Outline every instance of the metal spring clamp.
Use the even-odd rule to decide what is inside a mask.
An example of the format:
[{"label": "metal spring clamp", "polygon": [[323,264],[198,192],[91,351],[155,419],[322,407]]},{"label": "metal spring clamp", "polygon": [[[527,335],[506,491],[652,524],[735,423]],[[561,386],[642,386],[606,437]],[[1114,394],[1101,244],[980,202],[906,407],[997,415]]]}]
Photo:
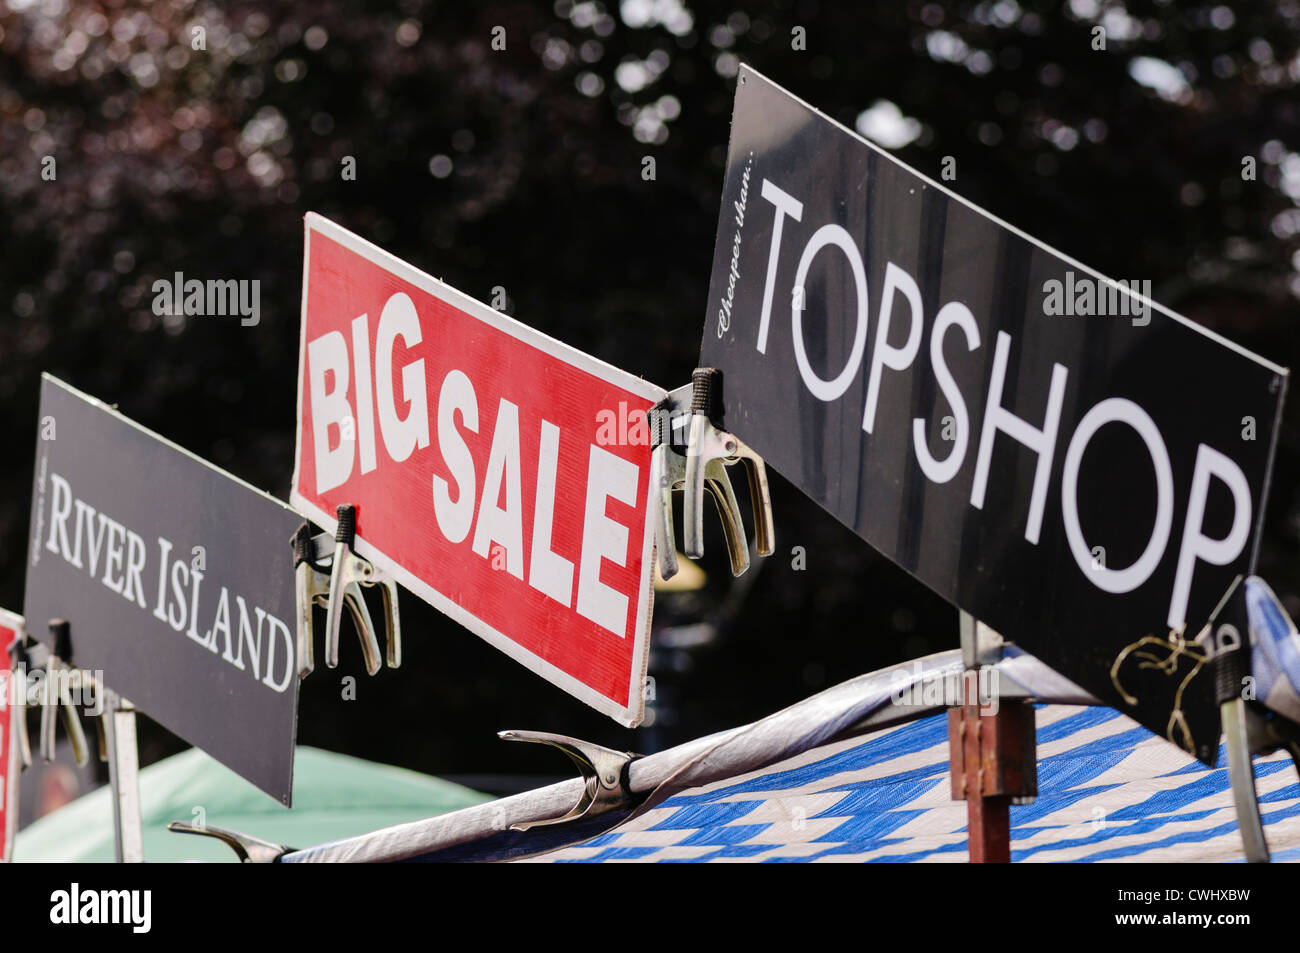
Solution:
[{"label": "metal spring clamp", "polygon": [[511,830],[526,831],[532,828],[556,825],[599,814],[630,804],[634,800],[627,781],[627,770],[630,764],[641,756],[628,752],[620,752],[598,745],[563,735],[541,732],[506,730],[497,735],[503,740],[530,742],[550,745],[564,752],[577,766],[585,782],[584,791],[576,805],[562,816],[541,821],[513,824]]},{"label": "metal spring clamp", "polygon": [[337,508],[337,529],[333,539],[326,532],[313,537],[307,523],[301,526],[291,541],[294,552],[296,579],[298,665],[300,677],[310,674],[314,667],[314,628],[312,618],[312,605],[325,605],[327,612],[325,663],[331,669],[338,666],[341,614],[345,606],[351,615],[359,638],[368,674],[375,675],[383,665],[375,627],[361,592],[361,587],[380,586],[383,592],[386,630],[387,665],[394,669],[401,665],[401,636],[396,582],[354,552],[356,519],[355,507],[345,503]]},{"label": "metal spring clamp", "polygon": [[[734,435],[721,428],[721,372],[713,368],[696,368],[690,385],[673,391],[653,409],[652,485],[656,494],[656,537],[660,574],[667,580],[678,570],[670,495],[680,486],[685,494],[683,517],[686,555],[699,559],[703,554],[703,502],[706,491],[720,514],[733,574],[741,576],[750,565],[749,549],[737,501],[725,468],[743,462],[748,476],[758,553],[765,556],[774,552],[773,516],[765,465],[762,459]],[[683,441],[674,431],[682,422],[689,428]]]}]

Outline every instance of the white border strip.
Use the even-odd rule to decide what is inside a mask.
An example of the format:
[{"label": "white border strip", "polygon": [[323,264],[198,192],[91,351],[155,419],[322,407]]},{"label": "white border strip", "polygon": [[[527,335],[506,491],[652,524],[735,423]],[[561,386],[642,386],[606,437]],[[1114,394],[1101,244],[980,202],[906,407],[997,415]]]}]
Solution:
[{"label": "white border strip", "polygon": [[[326,513],[298,492],[302,454],[303,408],[310,243],[313,230],[331,239],[374,264],[466,314],[580,370],[655,403],[668,394],[664,389],[556,340],[493,309],[399,259],[315,212],[305,215],[305,229],[294,472],[290,500],[295,509],[332,533],[337,529],[336,517]],[[643,507],[645,514],[642,551],[643,570],[636,611],[637,625],[633,648],[633,668],[629,683],[629,705],[622,706],[529,650],[414,575],[359,534],[354,549],[421,598],[510,657],[588,705],[628,727],[640,725],[644,711],[644,690],[653,601],[652,580],[654,567],[652,489],[648,479]]]}]

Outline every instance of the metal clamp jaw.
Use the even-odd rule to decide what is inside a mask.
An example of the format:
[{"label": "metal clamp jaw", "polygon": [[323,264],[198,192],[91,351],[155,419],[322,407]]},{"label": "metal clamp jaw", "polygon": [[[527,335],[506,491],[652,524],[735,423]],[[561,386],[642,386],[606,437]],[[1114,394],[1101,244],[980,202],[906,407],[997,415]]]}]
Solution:
[{"label": "metal clamp jaw", "polygon": [[[55,719],[61,714],[77,766],[84,766],[88,760],[88,746],[77,708],[72,700],[70,691],[71,671],[69,664],[71,653],[70,624],[63,619],[50,620],[51,646],[46,667],[40,734],[40,750],[44,761],[51,762],[55,759],[56,737]],[[25,705],[22,717],[25,722]]]},{"label": "metal clamp jaw", "polygon": [[325,663],[331,669],[338,666],[341,614],[345,606],[352,617],[360,642],[368,674],[375,676],[382,664],[376,630],[359,587],[379,586],[382,590],[385,611],[387,663],[390,668],[401,667],[401,636],[396,582],[354,552],[356,517],[355,507],[346,503],[337,508],[337,530],[332,540],[327,532],[313,536],[308,525],[303,523],[291,541],[294,552],[296,581],[298,668],[302,678],[314,670],[314,630],[311,606],[320,605],[327,609]]},{"label": "metal clamp jaw", "polygon": [[629,765],[640,756],[629,752],[620,752],[598,745],[562,735],[542,732],[507,730],[498,734],[502,740],[530,742],[550,745],[564,752],[577,766],[585,782],[584,791],[576,805],[562,816],[541,821],[513,824],[511,830],[524,831],[537,827],[557,825],[589,816],[594,816],[632,803],[632,795],[627,783],[627,770]]},{"label": "metal clamp jaw", "polygon": [[276,863],[281,856],[293,850],[293,848],[260,839],[256,837],[238,832],[216,827],[198,827],[181,821],[172,821],[167,824],[167,831],[212,837],[224,843],[235,852],[241,863]]},{"label": "metal clamp jaw", "polygon": [[[661,575],[668,580],[678,571],[670,495],[680,486],[685,492],[683,517],[686,555],[699,559],[703,554],[703,503],[706,490],[720,514],[734,576],[743,574],[750,565],[749,549],[737,501],[725,468],[743,462],[747,474],[759,555],[768,556],[774,551],[773,519],[765,465],[762,458],[732,434],[714,424],[719,419],[721,372],[713,368],[697,368],[692,377],[692,384],[672,392],[654,410],[652,472],[652,484],[656,493],[656,541]],[[676,437],[672,422],[683,417],[689,422],[684,444]]]}]

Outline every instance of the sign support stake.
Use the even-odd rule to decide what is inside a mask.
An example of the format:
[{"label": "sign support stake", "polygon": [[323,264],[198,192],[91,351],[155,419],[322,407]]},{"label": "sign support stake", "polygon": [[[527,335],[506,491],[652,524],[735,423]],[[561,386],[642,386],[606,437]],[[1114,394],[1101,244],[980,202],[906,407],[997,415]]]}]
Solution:
[{"label": "sign support stake", "polygon": [[992,697],[981,701],[978,695],[978,675],[980,667],[996,661],[1003,644],[1000,636],[965,612],[960,613],[963,659],[963,705],[949,710],[949,744],[952,798],[967,801],[969,858],[971,863],[1010,863],[1009,810],[1012,803],[1027,803],[1037,794],[1035,719],[1032,705],[1024,701],[997,697],[997,685],[992,686]]},{"label": "sign support stake", "polygon": [[100,686],[105,696],[105,708],[103,722],[112,796],[114,826],[115,858],[118,863],[144,863],[143,836],[140,802],[139,770],[135,707],[131,702]]}]

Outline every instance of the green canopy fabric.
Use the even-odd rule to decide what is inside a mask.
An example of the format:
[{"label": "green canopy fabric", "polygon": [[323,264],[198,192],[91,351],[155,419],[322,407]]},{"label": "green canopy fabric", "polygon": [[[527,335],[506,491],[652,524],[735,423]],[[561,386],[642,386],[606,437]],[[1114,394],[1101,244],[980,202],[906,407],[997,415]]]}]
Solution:
[{"label": "green canopy fabric", "polygon": [[[234,851],[212,838],[167,832],[166,823],[175,820],[231,829],[293,847],[305,847],[451,811],[493,799],[488,795],[427,775],[301,745],[296,752],[292,809],[286,809],[196,748],[141,769],[140,784],[145,859],[149,862],[189,860],[235,862]],[[15,838],[14,862],[111,862],[115,858],[110,788],[105,785],[29,825]]]}]

